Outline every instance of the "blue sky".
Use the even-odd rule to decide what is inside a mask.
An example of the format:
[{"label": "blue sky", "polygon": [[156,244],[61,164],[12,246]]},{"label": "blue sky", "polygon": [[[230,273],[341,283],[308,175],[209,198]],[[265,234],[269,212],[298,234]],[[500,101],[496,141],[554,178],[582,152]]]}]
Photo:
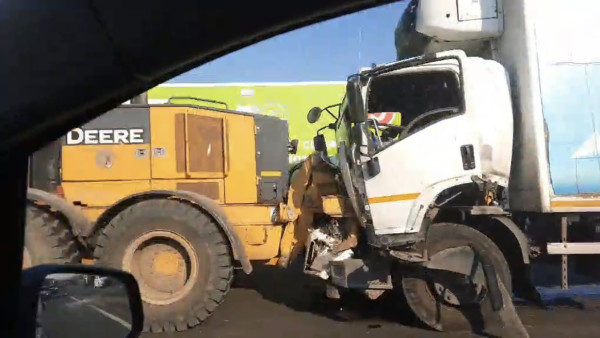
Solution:
[{"label": "blue sky", "polygon": [[264,41],[206,64],[169,81],[171,83],[188,83],[267,82],[326,81],[344,81],[349,74],[357,72],[359,68],[375,63],[389,62],[395,60],[394,31],[403,10],[408,2],[403,1],[363,11],[296,30]]}]

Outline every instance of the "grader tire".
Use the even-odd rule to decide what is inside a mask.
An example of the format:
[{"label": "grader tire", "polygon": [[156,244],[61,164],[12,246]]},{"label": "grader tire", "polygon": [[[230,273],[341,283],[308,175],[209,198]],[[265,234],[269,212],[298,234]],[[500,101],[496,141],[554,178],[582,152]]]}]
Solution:
[{"label": "grader tire", "polygon": [[[438,331],[473,330],[482,330],[493,316],[490,297],[486,292],[487,284],[478,284],[483,286],[478,289],[474,287],[468,292],[463,291],[474,284],[468,284],[463,289],[463,284],[457,285],[453,276],[440,277],[439,272],[427,271],[423,269],[404,269],[399,269],[402,293],[404,300],[417,318],[427,326]],[[508,265],[502,253],[492,240],[480,232],[465,225],[446,223],[438,223],[431,226],[426,243],[428,255],[433,260],[436,254],[459,248],[471,247],[480,258],[490,261],[496,271],[497,276],[503,283],[510,295],[512,295],[511,273]],[[479,281],[485,283],[485,279],[479,270]],[[448,293],[455,289],[455,293]],[[478,269],[483,269],[479,264]]]},{"label": "grader tire", "polygon": [[224,300],[226,295],[230,289],[233,277],[233,263],[231,251],[227,239],[213,219],[198,209],[175,200],[154,199],[140,202],[122,211],[110,222],[99,236],[94,254],[98,264],[131,272],[135,277],[140,287],[145,315],[144,332],[164,332],[183,331],[198,325],[207,319]]},{"label": "grader tire", "polygon": [[38,206],[31,202],[28,202],[26,210],[25,243],[23,257],[23,268],[27,268],[38,265],[45,264],[70,264],[79,262],[79,252],[76,241],[70,230],[69,225],[57,214],[52,211],[41,206]]}]

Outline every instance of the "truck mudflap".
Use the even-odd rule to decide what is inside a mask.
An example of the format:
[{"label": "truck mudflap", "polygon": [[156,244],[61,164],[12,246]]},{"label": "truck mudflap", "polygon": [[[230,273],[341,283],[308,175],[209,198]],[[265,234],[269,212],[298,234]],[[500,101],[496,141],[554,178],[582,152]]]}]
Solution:
[{"label": "truck mudflap", "polygon": [[[518,315],[512,301],[512,297],[504,285],[490,261],[482,257],[482,267],[484,272],[486,283],[488,287],[493,312],[497,315],[501,325],[501,329],[507,330],[506,335],[513,337],[529,337],[528,333]],[[475,248],[471,246],[471,250],[475,251]]]},{"label": "truck mudflap", "polygon": [[[117,202],[103,213],[106,214],[116,209],[122,209],[131,205],[138,201],[156,198],[162,198],[182,200],[193,204],[207,213],[215,220],[228,239],[233,253],[234,259],[240,262],[242,269],[246,274],[250,274],[253,269],[244,247],[239,237],[230,224],[225,215],[214,201],[209,198],[193,192],[176,190],[153,190],[129,196]],[[88,235],[100,229],[95,228]]]},{"label": "truck mudflap", "polygon": [[526,236],[520,228],[509,218],[505,216],[495,216],[491,218],[495,220],[502,224],[513,234],[519,245],[524,265],[525,264],[530,264],[529,250],[529,246],[528,241]]},{"label": "truck mudflap", "polygon": [[[491,312],[491,317],[483,318],[479,326],[472,327],[475,333],[502,331],[499,336],[522,337],[529,337],[527,332],[515,309],[514,305],[512,301],[512,296],[499,276],[492,262],[484,256],[477,256],[479,257],[483,274],[477,278],[480,282],[484,282],[488,291],[488,297],[490,298]],[[471,272],[464,270],[464,265],[459,262],[472,256],[469,253],[475,253],[477,248],[471,245],[458,248],[447,249],[439,253],[446,257],[444,260],[439,258],[418,264],[425,269],[421,273],[428,274],[427,270],[442,270],[447,272],[447,278],[462,279]],[[413,299],[412,307],[414,307],[427,306],[418,302],[418,298],[411,295],[406,295]],[[443,331],[444,329],[439,322],[432,326],[437,330]],[[480,311],[480,315],[484,315],[484,311]],[[429,321],[428,325],[433,324]]]},{"label": "truck mudflap", "polygon": [[28,201],[42,203],[49,205],[51,208],[56,210],[66,217],[70,224],[73,235],[77,237],[86,237],[93,231],[93,225],[87,218],[82,211],[72,204],[58,196],[35,188],[28,188],[27,195]]}]

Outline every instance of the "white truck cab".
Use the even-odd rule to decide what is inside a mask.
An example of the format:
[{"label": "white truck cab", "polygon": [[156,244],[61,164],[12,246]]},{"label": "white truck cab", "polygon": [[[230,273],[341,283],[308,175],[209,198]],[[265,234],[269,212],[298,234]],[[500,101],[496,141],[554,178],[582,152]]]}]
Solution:
[{"label": "white truck cab", "polygon": [[498,62],[477,57],[467,57],[463,51],[453,50],[424,57],[384,65],[359,75],[364,83],[364,113],[379,111],[402,111],[402,124],[399,136],[391,142],[377,142],[385,146],[374,146],[369,157],[362,157],[362,161],[378,161],[379,173],[371,175],[364,165],[363,173],[367,203],[375,235],[414,233],[419,232],[429,206],[446,197],[446,193],[458,186],[473,184],[475,179],[507,187],[511,163],[513,124],[509,83],[506,71]]}]

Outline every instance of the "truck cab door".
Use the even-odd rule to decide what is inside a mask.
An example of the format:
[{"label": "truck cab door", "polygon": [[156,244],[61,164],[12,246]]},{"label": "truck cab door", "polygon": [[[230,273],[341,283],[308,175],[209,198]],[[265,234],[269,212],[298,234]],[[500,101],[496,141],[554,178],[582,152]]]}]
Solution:
[{"label": "truck cab door", "polygon": [[[371,75],[364,94],[366,114],[384,111],[402,111],[402,123],[400,136],[388,142],[376,142],[371,154],[361,153],[362,170],[365,193],[365,208],[368,212],[376,235],[412,233],[419,231],[424,214],[439,192],[439,186],[458,178],[467,178],[476,173],[476,141],[471,122],[465,111],[462,73],[462,64],[466,56],[462,51],[437,53],[436,56],[392,64]],[[381,135],[373,135],[373,128],[362,128],[372,137],[381,139]],[[367,121],[368,126],[375,121]],[[377,170],[373,171],[375,161]]]}]

